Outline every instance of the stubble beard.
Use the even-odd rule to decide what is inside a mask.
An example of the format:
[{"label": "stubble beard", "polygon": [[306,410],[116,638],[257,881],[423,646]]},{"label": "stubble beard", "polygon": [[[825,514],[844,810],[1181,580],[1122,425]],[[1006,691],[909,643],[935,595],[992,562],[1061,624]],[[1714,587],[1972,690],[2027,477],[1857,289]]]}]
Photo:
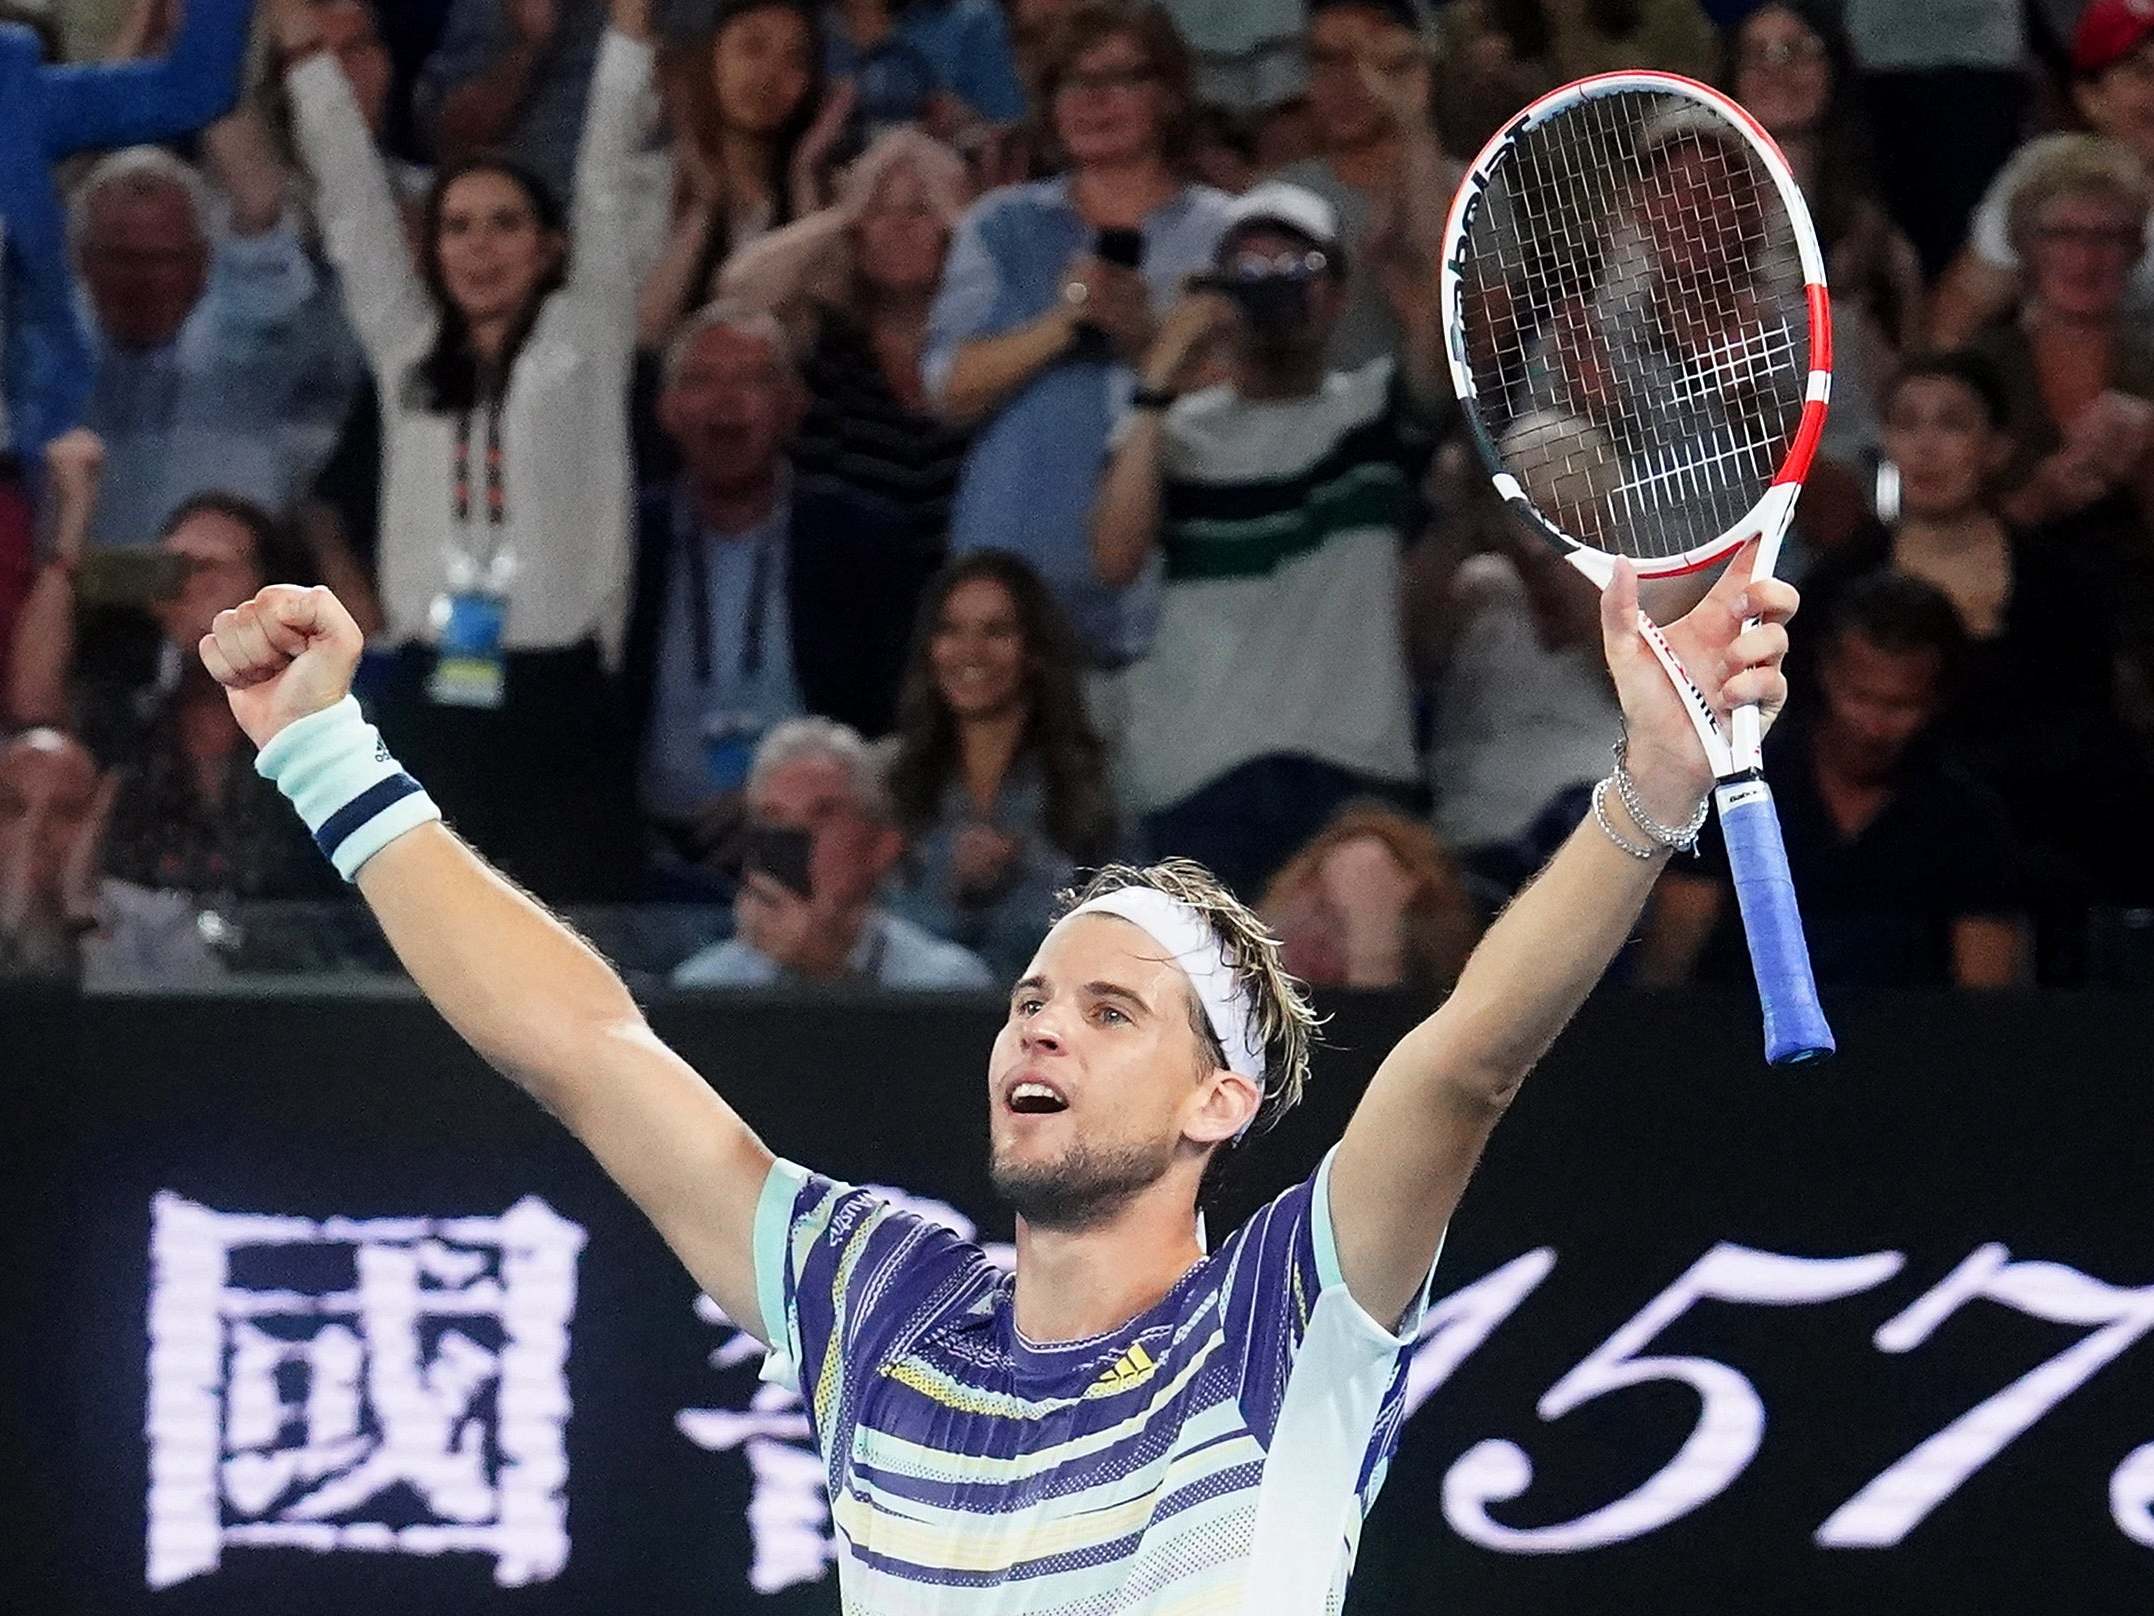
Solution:
[{"label": "stubble beard", "polygon": [[1104,1223],[1165,1173],[1173,1157],[1171,1144],[1153,1148],[1137,1145],[1101,1147],[1080,1140],[1054,1161],[1014,1164],[990,1147],[989,1174],[997,1194],[1031,1226],[1069,1232],[1079,1231]]}]

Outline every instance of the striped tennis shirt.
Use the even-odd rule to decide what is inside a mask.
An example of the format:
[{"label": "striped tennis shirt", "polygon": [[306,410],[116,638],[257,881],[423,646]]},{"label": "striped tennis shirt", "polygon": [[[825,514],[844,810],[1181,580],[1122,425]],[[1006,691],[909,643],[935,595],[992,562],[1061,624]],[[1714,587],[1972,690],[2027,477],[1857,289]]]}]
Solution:
[{"label": "striped tennis shirt", "polygon": [[1339,1610],[1363,1523],[1399,1438],[1407,1357],[1426,1304],[1426,1288],[1395,1332],[1379,1326],[1346,1291],[1328,1216],[1329,1155],[1314,1175],[1275,1200],[1185,1274],[1155,1306],[1111,1332],[1076,1342],[1033,1343],[1015,1328],[1013,1278],[951,1229],[781,1160],[763,1190],[754,1237],[760,1309],[774,1336],[772,1377],[800,1390],[826,1471],[845,1616],[1329,1616]]}]

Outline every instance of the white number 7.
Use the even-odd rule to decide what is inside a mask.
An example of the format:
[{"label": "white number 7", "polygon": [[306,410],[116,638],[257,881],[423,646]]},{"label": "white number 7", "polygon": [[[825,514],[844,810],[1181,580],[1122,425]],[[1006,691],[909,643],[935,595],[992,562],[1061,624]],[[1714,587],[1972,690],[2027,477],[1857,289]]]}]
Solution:
[{"label": "white number 7", "polygon": [[[2101,1368],[2154,1328],[2154,1287],[2134,1290],[2115,1287],[2058,1263],[2012,1261],[2005,1246],[1990,1243],[1974,1251],[1932,1289],[1878,1329],[1874,1340],[1881,1350],[1901,1354],[1923,1344],[1950,1315],[1972,1300],[1987,1298],[2051,1323],[2101,1327],[1985,1400],[1917,1446],[1832,1514],[1815,1535],[1820,1544],[1837,1547],[1884,1547],[1898,1544],[1951,1493]],[[2128,1461],[2119,1474],[2115,1510],[2120,1526],[2133,1533],[2124,1504],[2129,1494],[2148,1482]]]},{"label": "white number 7", "polygon": [[1874,1288],[1897,1274],[1905,1260],[1897,1251],[1834,1259],[1805,1259],[1719,1243],[1545,1394],[1536,1412],[1549,1422],[1606,1393],[1641,1384],[1675,1381],[1690,1385],[1701,1398],[1700,1420],[1670,1463],[1632,1494],[1576,1520],[1538,1528],[1513,1528],[1490,1518],[1487,1504],[1519,1497],[1533,1481],[1532,1461],[1514,1443],[1483,1440],[1458,1460],[1446,1476],[1442,1497],[1446,1518],[1461,1535],[1487,1548],[1511,1552],[1568,1553],[1636,1538],[1672,1522],[1722,1492],[1750,1463],[1762,1441],[1766,1411],[1752,1383],[1735,1368],[1705,1358],[1637,1355],[1695,1302],[1711,1300],[1781,1306],[1833,1301]]}]

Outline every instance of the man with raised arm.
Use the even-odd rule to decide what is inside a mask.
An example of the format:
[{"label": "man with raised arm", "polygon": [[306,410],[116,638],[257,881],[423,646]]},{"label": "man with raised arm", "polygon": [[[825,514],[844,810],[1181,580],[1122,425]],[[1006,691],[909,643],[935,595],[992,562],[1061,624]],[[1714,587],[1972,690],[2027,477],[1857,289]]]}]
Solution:
[{"label": "man with raised arm", "polygon": [[[1315,1171],[1207,1254],[1194,1213],[1208,1164],[1300,1097],[1313,1015],[1260,923],[1197,865],[1104,870],[1051,932],[1017,985],[987,1066],[992,1178],[1018,1217],[1014,1278],[948,1230],[773,1156],[715,1092],[656,1038],[608,966],[458,840],[347,695],[361,635],[329,592],[277,586],[218,618],[200,650],[261,757],[341,872],[356,881],[414,979],[470,1044],[562,1119],[642,1208],[714,1300],[773,1349],[774,1370],[800,1389],[827,1469],[845,1609],[882,1616],[1207,1612],[1308,1616],[1338,1609],[1362,1525],[1398,1436],[1405,1369],[1444,1229],[1489,1134],[1521,1082],[1629,933],[1667,852],[1614,804],[1577,832],[1486,937],[1445,1006],[1390,1053],[1341,1140]],[[1636,627],[1636,579],[1624,563],[1602,606],[1605,647],[1628,721],[1635,798],[1646,816],[1680,826],[1712,784],[1704,754]],[[1668,636],[1704,690],[1778,711],[1792,588],[1749,576],[1748,551]]]}]

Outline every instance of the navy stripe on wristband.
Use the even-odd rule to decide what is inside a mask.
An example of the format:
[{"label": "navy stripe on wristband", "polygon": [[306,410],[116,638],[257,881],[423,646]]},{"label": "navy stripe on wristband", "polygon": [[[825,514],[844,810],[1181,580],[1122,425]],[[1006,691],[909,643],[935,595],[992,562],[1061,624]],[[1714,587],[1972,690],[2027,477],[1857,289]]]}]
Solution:
[{"label": "navy stripe on wristband", "polygon": [[407,773],[400,772],[378,782],[331,815],[313,835],[322,853],[334,861],[338,849],[352,834],[394,803],[421,791],[419,783]]}]

